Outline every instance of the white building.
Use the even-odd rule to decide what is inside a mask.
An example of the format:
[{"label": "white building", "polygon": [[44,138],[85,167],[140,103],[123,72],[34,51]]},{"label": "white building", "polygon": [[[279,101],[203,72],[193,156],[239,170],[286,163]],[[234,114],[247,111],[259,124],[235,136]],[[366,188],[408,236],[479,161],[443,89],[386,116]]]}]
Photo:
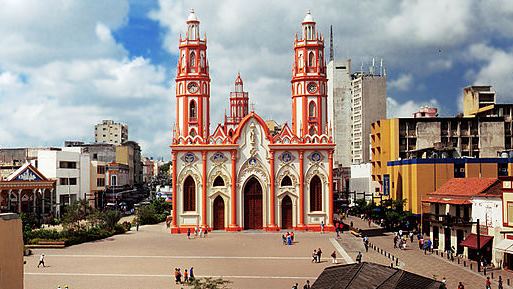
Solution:
[{"label": "white building", "polygon": [[95,143],[105,143],[110,144],[119,145],[127,141],[128,141],[128,125],[120,123],[117,123],[112,120],[103,120],[103,122],[99,124],[95,125]]},{"label": "white building", "polygon": [[350,180],[349,197],[352,203],[359,199],[365,198],[368,202],[372,201],[372,198],[377,192],[379,196],[380,186],[378,181],[372,181],[372,168],[370,163],[365,163],[363,164],[355,165],[351,165],[351,176]]},{"label": "white building", "polygon": [[90,193],[90,158],[88,154],[82,154],[79,148],[63,148],[60,150],[42,150],[37,152],[37,160],[32,161],[35,166],[46,176],[50,179],[56,179],[56,210],[58,215],[62,206],[67,205],[77,200],[86,198]]}]

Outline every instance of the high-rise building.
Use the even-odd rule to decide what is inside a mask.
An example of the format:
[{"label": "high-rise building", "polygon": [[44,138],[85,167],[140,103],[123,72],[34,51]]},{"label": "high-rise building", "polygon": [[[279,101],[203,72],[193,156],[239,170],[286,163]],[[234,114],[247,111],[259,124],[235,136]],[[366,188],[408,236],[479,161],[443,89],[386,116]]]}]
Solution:
[{"label": "high-rise building", "polygon": [[328,109],[329,119],[331,124],[334,141],[337,145],[334,154],[334,161],[336,166],[348,167],[352,164],[351,149],[351,88],[351,59],[339,60],[335,60],[331,57],[327,66],[328,90]]},{"label": "high-rise building", "polygon": [[370,146],[371,124],[381,119],[385,119],[387,114],[386,105],[386,75],[382,74],[374,74],[373,67],[369,73],[361,72],[352,74],[352,112],[351,116],[352,120],[351,148],[352,152],[352,164],[358,164],[370,162]]},{"label": "high-rise building", "polygon": [[103,120],[102,123],[95,125],[95,143],[105,143],[110,144],[119,145],[127,141],[128,141],[128,125],[120,123],[117,123],[112,120]]}]

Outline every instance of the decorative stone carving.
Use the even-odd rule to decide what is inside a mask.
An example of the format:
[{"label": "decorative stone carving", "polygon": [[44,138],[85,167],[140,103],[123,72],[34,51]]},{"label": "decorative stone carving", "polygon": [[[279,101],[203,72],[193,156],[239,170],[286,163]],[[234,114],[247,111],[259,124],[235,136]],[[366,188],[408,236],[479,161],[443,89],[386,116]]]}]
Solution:
[{"label": "decorative stone carving", "polygon": [[228,159],[225,155],[224,153],[220,152],[215,152],[211,157],[210,159],[213,163],[217,165],[225,163]]},{"label": "decorative stone carving", "polygon": [[287,164],[295,160],[295,159],[294,155],[291,152],[287,151],[283,151],[278,157],[278,158],[282,163]]}]

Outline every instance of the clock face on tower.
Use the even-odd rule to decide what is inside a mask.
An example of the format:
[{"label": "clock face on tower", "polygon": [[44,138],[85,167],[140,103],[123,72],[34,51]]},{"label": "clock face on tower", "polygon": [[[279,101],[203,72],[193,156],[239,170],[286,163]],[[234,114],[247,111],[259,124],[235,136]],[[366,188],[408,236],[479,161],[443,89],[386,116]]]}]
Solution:
[{"label": "clock face on tower", "polygon": [[190,82],[187,87],[188,91],[191,93],[196,93],[198,91],[199,87],[197,83],[195,82]]},{"label": "clock face on tower", "polygon": [[315,93],[317,90],[317,84],[313,82],[309,82],[311,83],[308,83],[307,88],[308,92],[311,93]]}]

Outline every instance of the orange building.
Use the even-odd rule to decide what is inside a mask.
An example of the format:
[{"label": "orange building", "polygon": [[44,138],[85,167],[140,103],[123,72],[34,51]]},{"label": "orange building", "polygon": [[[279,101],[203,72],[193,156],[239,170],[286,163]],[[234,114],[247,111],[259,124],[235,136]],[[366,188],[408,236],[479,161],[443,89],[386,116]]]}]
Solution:
[{"label": "orange building", "polygon": [[172,145],[173,215],[171,233],[177,233],[198,226],[211,229],[233,231],[248,229],[278,230],[282,228],[294,228],[300,230],[319,230],[323,224],[326,230],[333,230],[333,156],[334,144],[327,124],[327,83],[323,36],[316,31],[316,23],[309,12],[302,21],[302,33],[294,41],[294,56],[292,83],[292,125],[285,124],[277,135],[271,134],[264,120],[256,113],[248,108],[249,96],[244,90],[242,78],[238,75],[235,82],[235,90],[230,95],[230,112],[224,124],[218,124],[213,133],[210,132],[210,81],[206,38],[201,38],[199,27],[200,22],[192,10],[187,20],[187,33],[179,41],[179,58],[176,77],[176,126],[173,133]]}]

